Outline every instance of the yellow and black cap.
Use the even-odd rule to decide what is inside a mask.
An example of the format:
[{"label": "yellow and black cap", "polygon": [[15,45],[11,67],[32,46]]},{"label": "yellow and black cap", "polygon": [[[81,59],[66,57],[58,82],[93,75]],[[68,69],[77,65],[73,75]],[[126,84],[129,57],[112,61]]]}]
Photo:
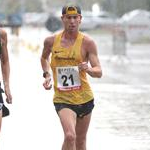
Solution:
[{"label": "yellow and black cap", "polygon": [[62,15],[81,15],[81,8],[79,6],[73,5],[67,5],[69,6],[64,6],[62,9]]}]

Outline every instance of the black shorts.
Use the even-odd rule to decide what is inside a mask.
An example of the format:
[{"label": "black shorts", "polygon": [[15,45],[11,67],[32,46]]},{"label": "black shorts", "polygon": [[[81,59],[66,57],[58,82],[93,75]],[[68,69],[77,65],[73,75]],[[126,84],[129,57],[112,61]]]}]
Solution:
[{"label": "black shorts", "polygon": [[9,110],[4,104],[3,97],[2,93],[4,93],[4,91],[1,87],[1,83],[0,85],[0,111],[2,111],[2,117],[5,117],[9,115]]},{"label": "black shorts", "polygon": [[87,115],[92,112],[92,111],[94,107],[94,99],[90,100],[89,102],[82,104],[76,105],[61,103],[54,103],[55,108],[57,113],[62,109],[64,108],[68,108],[74,111],[77,115],[77,117],[81,118],[85,116],[86,115]]}]

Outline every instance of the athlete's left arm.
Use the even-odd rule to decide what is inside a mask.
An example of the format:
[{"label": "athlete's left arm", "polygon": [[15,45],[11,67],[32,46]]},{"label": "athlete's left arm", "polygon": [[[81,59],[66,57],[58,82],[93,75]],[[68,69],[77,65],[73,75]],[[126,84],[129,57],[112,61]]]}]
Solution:
[{"label": "athlete's left arm", "polygon": [[[91,38],[87,37],[86,37],[84,41],[84,46],[85,44],[84,48],[85,54],[85,62],[81,63],[84,65],[82,66],[87,73],[92,77],[95,77],[100,78],[102,75],[102,71],[100,63],[98,56],[97,47],[95,43]],[[90,66],[89,66],[87,62],[90,62]]]},{"label": "athlete's left arm", "polygon": [[9,58],[7,46],[7,35],[6,31],[2,30],[0,31],[1,33],[1,52],[2,50],[1,54],[2,52],[1,57],[1,67],[3,80],[5,93],[6,95],[6,99],[7,103],[12,103],[12,96],[10,90],[9,82],[10,72],[10,67]]}]

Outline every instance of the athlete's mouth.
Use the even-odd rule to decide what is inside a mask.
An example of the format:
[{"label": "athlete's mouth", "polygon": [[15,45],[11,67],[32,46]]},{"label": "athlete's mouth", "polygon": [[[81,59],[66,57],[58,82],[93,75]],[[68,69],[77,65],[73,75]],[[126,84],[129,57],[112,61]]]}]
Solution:
[{"label": "athlete's mouth", "polygon": [[70,25],[69,28],[75,28],[75,26],[74,25]]}]

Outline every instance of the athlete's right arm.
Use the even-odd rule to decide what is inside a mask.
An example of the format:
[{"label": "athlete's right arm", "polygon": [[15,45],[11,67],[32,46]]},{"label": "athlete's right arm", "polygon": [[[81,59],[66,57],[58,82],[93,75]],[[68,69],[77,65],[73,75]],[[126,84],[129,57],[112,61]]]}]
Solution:
[{"label": "athlete's right arm", "polygon": [[43,73],[45,80],[43,84],[43,85],[46,90],[50,90],[52,86],[50,82],[51,82],[51,77],[49,72],[50,68],[49,62],[50,54],[51,53],[54,40],[54,39],[53,35],[52,37],[49,37],[44,40],[44,46],[41,58],[41,64],[43,71]]},{"label": "athlete's right arm", "polygon": [[47,37],[44,41],[44,46],[41,57],[41,65],[44,73],[45,72],[49,72],[49,68],[50,70],[49,66],[50,67],[49,65],[49,61],[50,53],[51,53],[54,40],[54,36],[50,36],[52,37]]}]

